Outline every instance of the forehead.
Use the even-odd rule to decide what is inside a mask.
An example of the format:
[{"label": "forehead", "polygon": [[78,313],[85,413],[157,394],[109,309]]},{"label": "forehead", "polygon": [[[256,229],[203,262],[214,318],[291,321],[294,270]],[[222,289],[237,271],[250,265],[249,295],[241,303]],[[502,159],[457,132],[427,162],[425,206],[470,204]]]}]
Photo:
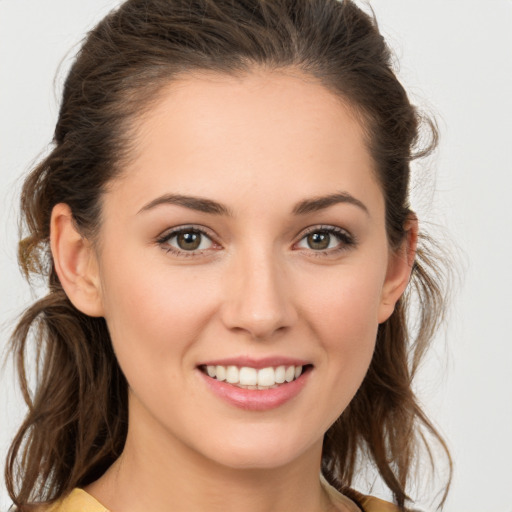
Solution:
[{"label": "forehead", "polygon": [[163,89],[146,113],[134,121],[134,140],[132,158],[124,170],[120,183],[128,182],[130,200],[149,200],[151,194],[168,192],[199,195],[220,200],[234,199],[233,193],[242,198],[258,190],[267,195],[283,193],[297,200],[306,195],[323,195],[334,192],[340,187],[356,195],[368,195],[369,186],[373,187],[374,197],[368,200],[379,202],[373,170],[373,161],[366,147],[364,129],[355,112],[343,99],[335,95],[313,78],[296,71],[260,71],[237,76],[203,73],[187,74]]}]

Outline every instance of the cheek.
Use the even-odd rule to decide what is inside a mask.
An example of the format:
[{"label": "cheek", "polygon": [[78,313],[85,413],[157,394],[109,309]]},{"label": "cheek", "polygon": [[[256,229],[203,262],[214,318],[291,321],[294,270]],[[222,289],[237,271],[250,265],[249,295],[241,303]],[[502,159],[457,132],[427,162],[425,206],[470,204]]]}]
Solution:
[{"label": "cheek", "polygon": [[153,363],[167,359],[170,364],[175,364],[179,357],[199,336],[214,309],[213,286],[209,286],[203,276],[191,269],[152,264],[146,260],[138,265],[138,257],[117,258],[114,265],[105,258],[105,268],[109,269],[108,275],[102,277],[105,314],[115,351],[121,364],[136,365],[143,371],[148,371],[153,374],[158,366]]},{"label": "cheek", "polygon": [[353,397],[365,376],[373,355],[378,327],[378,318],[382,273],[378,270],[366,267],[360,271],[345,269],[347,270],[324,284],[322,294],[318,287],[315,293],[309,296],[309,313],[310,325],[315,331],[315,336],[323,346],[325,357],[329,386],[336,392],[323,395],[325,409],[333,408],[336,412],[330,418],[333,422]]},{"label": "cheek", "polygon": [[377,330],[383,275],[379,268],[366,267],[360,268],[348,267],[331,275],[327,274],[320,280],[315,281],[315,286],[308,287],[310,291],[305,302],[312,318],[317,318],[313,325],[324,334],[319,339],[326,339],[335,346],[333,347],[353,344],[355,350],[369,338],[374,341],[372,335]]}]

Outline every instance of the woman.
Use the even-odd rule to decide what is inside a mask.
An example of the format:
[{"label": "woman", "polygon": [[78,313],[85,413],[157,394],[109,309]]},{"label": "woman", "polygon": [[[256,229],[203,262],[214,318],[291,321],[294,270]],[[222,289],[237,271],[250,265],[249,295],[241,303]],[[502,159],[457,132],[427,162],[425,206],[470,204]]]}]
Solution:
[{"label": "woman", "polygon": [[[28,234],[19,245],[23,270],[49,275],[49,294],[26,311],[12,338],[30,411],[11,447],[6,469],[8,489],[16,507],[23,512],[36,503],[46,512],[147,510],[368,511],[406,510],[407,488],[425,428],[447,449],[416,401],[410,385],[416,368],[442,314],[442,296],[426,237],[418,249],[419,223],[408,203],[409,162],[429,152],[430,148],[416,148],[421,119],[391,69],[389,52],[372,19],[349,1],[323,0],[128,0],[90,32],[66,81],[52,152],[26,179],[21,201]],[[350,487],[360,468],[373,463],[393,495],[395,506],[357,492]],[[42,368],[34,395],[29,397],[24,371],[24,353],[30,328],[37,329]],[[418,329],[409,334],[405,293],[409,281],[422,306]]]}]

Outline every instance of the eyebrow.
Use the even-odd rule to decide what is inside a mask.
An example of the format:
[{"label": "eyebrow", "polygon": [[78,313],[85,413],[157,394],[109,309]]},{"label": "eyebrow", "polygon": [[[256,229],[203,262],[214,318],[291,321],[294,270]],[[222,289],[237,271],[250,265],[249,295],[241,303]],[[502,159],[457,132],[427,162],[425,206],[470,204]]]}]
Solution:
[{"label": "eyebrow", "polygon": [[138,213],[140,213],[154,208],[160,205],[166,204],[182,206],[194,210],[209,214],[232,216],[232,212],[225,206],[215,201],[209,199],[193,196],[170,194],[165,194],[151,201],[140,209]]},{"label": "eyebrow", "polygon": [[344,203],[353,205],[359,208],[369,215],[369,210],[361,201],[350,194],[346,192],[339,192],[329,195],[316,197],[311,199],[307,199],[300,202],[293,208],[293,214],[298,215],[302,215],[322,210],[339,203]]},{"label": "eyebrow", "polygon": [[[151,201],[142,207],[137,213],[141,213],[165,204],[176,205],[209,214],[218,215],[233,216],[232,212],[227,206],[212,200],[195,196],[182,195],[178,194],[164,194]],[[354,205],[362,210],[367,214],[369,214],[367,207],[359,200],[347,192],[339,192],[332,194],[303,200],[296,204],[291,212],[295,215],[302,215],[323,210],[328,208],[333,205],[342,203]]]}]

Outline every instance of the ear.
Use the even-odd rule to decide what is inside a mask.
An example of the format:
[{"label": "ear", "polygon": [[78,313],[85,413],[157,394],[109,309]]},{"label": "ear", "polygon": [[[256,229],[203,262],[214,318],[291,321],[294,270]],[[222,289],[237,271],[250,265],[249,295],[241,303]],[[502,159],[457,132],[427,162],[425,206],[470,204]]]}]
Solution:
[{"label": "ear", "polygon": [[411,215],[405,224],[404,229],[406,233],[403,241],[397,249],[390,252],[386,277],[382,290],[378,322],[383,323],[390,317],[394,310],[396,303],[404,292],[408,284],[416,255],[418,235],[418,221],[415,215]]},{"label": "ear", "polygon": [[67,296],[74,306],[84,314],[95,317],[103,316],[103,309],[100,291],[99,269],[96,255],[91,243],[78,232],[75,226],[70,208],[67,204],[60,203],[55,205],[52,211],[50,229],[50,244],[56,272]]}]

